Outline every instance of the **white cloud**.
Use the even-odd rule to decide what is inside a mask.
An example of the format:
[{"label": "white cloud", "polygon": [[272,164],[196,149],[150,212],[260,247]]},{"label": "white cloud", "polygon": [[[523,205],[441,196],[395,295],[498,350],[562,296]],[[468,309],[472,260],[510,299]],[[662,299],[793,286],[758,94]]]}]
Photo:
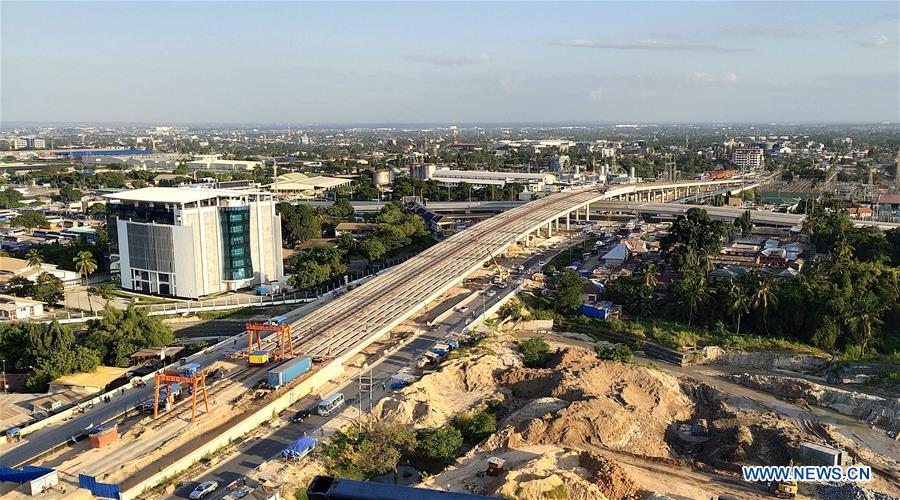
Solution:
[{"label": "white cloud", "polygon": [[712,83],[716,83],[735,84],[739,82],[739,76],[734,72],[729,72],[723,75],[714,74],[708,72],[698,71],[693,73],[692,78],[695,82]]},{"label": "white cloud", "polygon": [[876,36],[866,41],[861,43],[862,46],[869,47],[877,47],[887,45],[890,41],[887,36],[882,34],[883,35]]},{"label": "white cloud", "polygon": [[590,99],[596,101],[600,101],[604,99],[606,95],[607,89],[600,87],[602,88],[597,88],[591,91],[589,95],[590,95]]},{"label": "white cloud", "polygon": [[406,60],[414,62],[429,64],[440,66],[447,66],[452,67],[474,65],[490,62],[492,57],[486,53],[482,53],[477,55],[462,55],[440,54],[414,54],[403,56]]},{"label": "white cloud", "polygon": [[550,45],[615,50],[651,50],[674,51],[739,52],[746,52],[750,49],[731,48],[711,45],[666,42],[653,39],[645,39],[634,42],[622,41],[597,41],[585,39],[569,39],[567,40],[557,40],[546,42]]}]

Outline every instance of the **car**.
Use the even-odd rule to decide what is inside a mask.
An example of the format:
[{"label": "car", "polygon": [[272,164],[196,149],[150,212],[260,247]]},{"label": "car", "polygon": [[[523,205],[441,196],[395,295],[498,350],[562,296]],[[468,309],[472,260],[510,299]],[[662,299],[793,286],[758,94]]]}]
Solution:
[{"label": "car", "polygon": [[299,411],[291,417],[291,422],[298,423],[302,422],[311,415],[310,410],[304,409]]},{"label": "car", "polygon": [[546,262],[544,260],[540,260],[538,263],[538,265],[542,267],[546,265]]},{"label": "car", "polygon": [[485,295],[489,297],[493,297],[497,294],[496,290],[487,290],[485,293]]},{"label": "car", "polygon": [[217,489],[218,485],[217,481],[206,481],[201,483],[190,493],[189,498],[193,500],[198,500],[211,493]]},{"label": "car", "polygon": [[469,309],[469,307],[465,305],[455,308],[459,312],[467,312]]},{"label": "car", "polygon": [[506,289],[508,286],[508,284],[504,282],[497,285],[498,288],[502,289]]}]

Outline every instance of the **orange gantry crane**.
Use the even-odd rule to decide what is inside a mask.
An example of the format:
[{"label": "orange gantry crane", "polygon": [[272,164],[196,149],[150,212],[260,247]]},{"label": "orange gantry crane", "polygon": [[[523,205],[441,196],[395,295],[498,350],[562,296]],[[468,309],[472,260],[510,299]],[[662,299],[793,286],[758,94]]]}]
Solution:
[{"label": "orange gantry crane", "polygon": [[279,334],[280,346],[280,355],[275,355],[280,359],[286,359],[286,353],[293,357],[294,354],[291,325],[279,318],[275,318],[271,320],[263,322],[246,322],[246,328],[249,334],[248,339],[248,357],[252,354],[255,338],[258,351],[262,349],[262,334],[265,332],[276,332]]},{"label": "orange gantry crane", "polygon": [[191,422],[193,423],[196,418],[196,408],[198,389],[198,385],[202,392],[202,396],[205,407],[205,412],[209,413],[207,393],[205,380],[207,374],[206,370],[202,370],[198,364],[187,364],[174,371],[168,371],[155,374],[155,387],[154,418],[158,418],[158,411],[160,399],[160,386],[163,385],[165,389],[165,398],[168,403],[169,414],[174,406],[174,398],[170,384],[189,384],[191,388]]}]

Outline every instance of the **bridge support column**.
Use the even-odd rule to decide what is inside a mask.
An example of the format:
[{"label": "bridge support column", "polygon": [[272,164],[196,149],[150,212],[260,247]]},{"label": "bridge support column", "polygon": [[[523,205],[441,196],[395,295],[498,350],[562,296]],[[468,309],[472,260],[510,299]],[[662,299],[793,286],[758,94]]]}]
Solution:
[{"label": "bridge support column", "polygon": [[566,230],[569,231],[570,229],[570,222],[571,212],[567,212],[566,214],[565,225]]},{"label": "bridge support column", "polygon": [[587,204],[585,208],[585,221],[589,223],[591,219],[590,218],[590,204]]},{"label": "bridge support column", "polygon": [[552,222],[548,222],[547,227],[547,236],[548,238],[552,237]]}]

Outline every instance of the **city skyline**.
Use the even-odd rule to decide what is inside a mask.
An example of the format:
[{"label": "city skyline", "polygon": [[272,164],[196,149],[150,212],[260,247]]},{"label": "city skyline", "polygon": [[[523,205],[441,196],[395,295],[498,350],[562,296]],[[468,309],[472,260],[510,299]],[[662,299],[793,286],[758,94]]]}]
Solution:
[{"label": "city skyline", "polygon": [[807,4],[746,3],[570,3],[564,4],[322,3],[4,3],[2,21],[3,64],[0,115],[3,124],[63,122],[72,123],[394,124],[603,123],[863,123],[900,121],[900,69],[898,65],[898,4],[888,2]]}]

